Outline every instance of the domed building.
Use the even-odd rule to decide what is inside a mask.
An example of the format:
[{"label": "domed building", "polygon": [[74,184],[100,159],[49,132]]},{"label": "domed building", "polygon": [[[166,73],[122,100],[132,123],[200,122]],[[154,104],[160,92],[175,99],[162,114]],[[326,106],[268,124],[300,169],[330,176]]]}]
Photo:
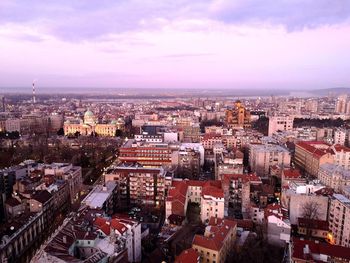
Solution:
[{"label": "domed building", "polygon": [[97,121],[96,122],[96,118],[94,114],[89,110],[87,110],[84,115],[84,124],[91,125],[91,126],[95,126]]},{"label": "domed building", "polygon": [[228,127],[235,128],[250,128],[251,126],[250,115],[250,111],[246,109],[243,105],[239,99],[235,103],[234,107],[235,108],[226,110],[225,115],[226,123]]},{"label": "domed building", "polygon": [[113,120],[109,123],[104,124],[98,123],[97,117],[88,109],[84,114],[84,118],[76,120],[69,120],[65,121],[64,126],[64,131],[65,135],[72,135],[78,132],[84,136],[95,134],[101,136],[108,136],[112,137],[116,135],[117,130],[121,130],[123,131],[125,127],[125,122],[121,117],[117,121]]}]

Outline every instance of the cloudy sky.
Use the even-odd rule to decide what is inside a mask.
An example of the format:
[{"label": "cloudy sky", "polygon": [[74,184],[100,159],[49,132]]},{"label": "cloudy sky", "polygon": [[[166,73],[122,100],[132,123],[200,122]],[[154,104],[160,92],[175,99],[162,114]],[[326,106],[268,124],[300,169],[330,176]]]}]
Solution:
[{"label": "cloudy sky", "polygon": [[183,88],[257,88],[313,89],[350,86],[350,0],[169,0],[44,0],[0,0],[0,87],[17,87],[30,86],[34,78],[42,87],[103,87],[162,88],[166,89]]}]

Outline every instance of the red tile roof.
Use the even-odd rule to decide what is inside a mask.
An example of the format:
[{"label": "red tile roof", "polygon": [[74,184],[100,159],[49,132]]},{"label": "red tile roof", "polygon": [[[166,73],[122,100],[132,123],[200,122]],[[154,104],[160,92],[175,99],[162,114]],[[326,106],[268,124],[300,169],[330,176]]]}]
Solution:
[{"label": "red tile roof", "polygon": [[[235,221],[227,219],[223,219],[211,217],[204,236],[200,235],[195,235],[193,242],[193,245],[195,245],[209,249],[217,251],[220,251],[228,234],[232,228],[235,228],[237,224]],[[235,232],[234,235],[236,234]]]},{"label": "red tile roof", "polygon": [[[331,153],[329,154],[333,154],[335,153],[331,150],[331,146],[328,144],[322,141],[301,141],[303,142],[298,142],[296,145],[311,153],[317,158],[319,158],[326,154]],[[320,145],[324,146],[324,149],[320,149],[314,146],[315,145]]]},{"label": "red tile roof", "polygon": [[292,179],[301,178],[301,175],[299,170],[297,169],[284,169],[283,172],[284,177],[287,179]]},{"label": "red tile roof", "polygon": [[101,217],[97,217],[94,222],[93,224],[99,229],[106,235],[109,235],[110,233],[110,225],[108,221],[107,220],[107,219]]},{"label": "red tile roof", "polygon": [[199,262],[199,254],[195,249],[191,248],[184,250],[180,255],[175,258],[175,263],[194,263]]},{"label": "red tile roof", "polygon": [[[350,260],[350,249],[349,247],[345,247],[334,245],[333,245],[326,243],[317,243],[314,241],[306,240],[302,240],[295,238],[294,237],[292,244],[292,257],[295,259],[312,259],[314,254],[319,255],[321,254],[326,255],[335,258],[339,258],[348,261]],[[308,245],[310,253],[305,255],[304,251],[304,248]]]},{"label": "red tile roof", "polygon": [[111,228],[113,228],[113,229],[118,231],[121,235],[122,234],[127,231],[128,228],[122,223],[121,223],[119,219],[115,218],[111,220],[110,223]]},{"label": "red tile roof", "polygon": [[187,191],[189,186],[195,186],[202,187],[202,195],[211,196],[215,198],[224,198],[223,190],[221,187],[221,181],[206,181],[186,180],[181,181],[173,181],[166,200],[168,202],[172,202],[172,214],[183,216],[185,215],[184,207],[185,207]]}]

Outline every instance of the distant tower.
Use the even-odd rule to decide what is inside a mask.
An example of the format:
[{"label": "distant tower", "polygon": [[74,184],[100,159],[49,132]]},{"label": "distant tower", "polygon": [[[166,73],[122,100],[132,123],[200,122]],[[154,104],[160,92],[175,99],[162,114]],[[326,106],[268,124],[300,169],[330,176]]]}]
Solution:
[{"label": "distant tower", "polygon": [[3,112],[6,112],[5,97],[6,96],[2,96],[2,108]]},{"label": "distant tower", "polygon": [[32,85],[32,97],[33,95],[32,99],[34,105],[36,103],[35,90],[35,82],[33,82]]}]

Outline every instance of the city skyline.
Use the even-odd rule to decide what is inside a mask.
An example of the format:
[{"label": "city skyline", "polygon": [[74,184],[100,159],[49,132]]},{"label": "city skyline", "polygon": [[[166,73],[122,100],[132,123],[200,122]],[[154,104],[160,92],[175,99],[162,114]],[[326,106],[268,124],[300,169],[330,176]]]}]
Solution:
[{"label": "city skyline", "polygon": [[350,53],[348,47],[350,43],[350,3],[343,1],[286,1],[282,3],[251,1],[194,1],[164,2],[160,3],[153,1],[97,1],[86,3],[82,1],[64,1],[59,3],[34,1],[24,5],[17,1],[5,1],[0,2],[0,88],[15,89],[19,87],[30,87],[32,81],[36,79],[40,86],[56,92],[56,87],[130,88],[199,89],[265,89],[306,90],[349,86],[350,78],[347,71],[350,67]]}]

